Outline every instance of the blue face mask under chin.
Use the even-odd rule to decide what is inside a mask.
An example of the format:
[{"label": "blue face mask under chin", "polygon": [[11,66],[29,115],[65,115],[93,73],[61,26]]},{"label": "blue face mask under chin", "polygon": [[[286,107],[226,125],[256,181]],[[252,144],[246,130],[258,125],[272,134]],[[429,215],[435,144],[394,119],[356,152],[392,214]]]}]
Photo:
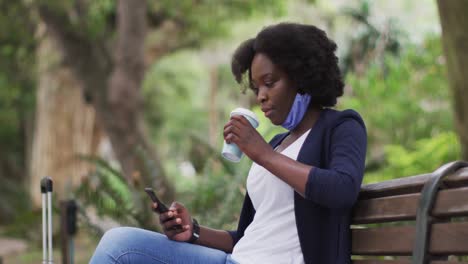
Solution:
[{"label": "blue face mask under chin", "polygon": [[311,98],[312,97],[308,94],[304,94],[302,95],[298,93],[295,98],[294,102],[286,119],[281,126],[289,130],[290,131],[294,129],[302,120],[308,108]]}]

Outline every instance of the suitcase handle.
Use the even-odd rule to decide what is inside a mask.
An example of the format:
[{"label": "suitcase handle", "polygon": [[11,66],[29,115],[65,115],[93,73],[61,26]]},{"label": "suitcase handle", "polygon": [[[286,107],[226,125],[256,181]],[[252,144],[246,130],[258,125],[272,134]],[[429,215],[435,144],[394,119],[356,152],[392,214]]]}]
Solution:
[{"label": "suitcase handle", "polygon": [[52,237],[52,202],[53,182],[50,177],[44,177],[41,181],[42,206],[42,227],[43,234],[42,232],[43,238],[43,264],[53,264]]}]

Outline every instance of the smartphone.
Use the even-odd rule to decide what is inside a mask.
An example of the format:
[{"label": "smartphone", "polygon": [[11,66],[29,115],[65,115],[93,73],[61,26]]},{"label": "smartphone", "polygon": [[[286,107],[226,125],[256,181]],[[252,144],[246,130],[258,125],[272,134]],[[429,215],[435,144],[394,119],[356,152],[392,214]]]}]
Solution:
[{"label": "smartphone", "polygon": [[[160,200],[156,195],[152,188],[147,187],[147,188],[144,189],[153,202],[157,203],[159,205],[153,210],[157,213],[161,214],[169,211],[167,206],[163,203]],[[175,230],[182,230],[183,232],[183,227],[180,225],[176,225],[172,228]]]},{"label": "smartphone", "polygon": [[152,188],[147,187],[147,188],[144,189],[153,202],[157,203],[158,206],[154,209],[154,211],[161,214],[169,211],[167,206],[162,202],[159,200]]}]

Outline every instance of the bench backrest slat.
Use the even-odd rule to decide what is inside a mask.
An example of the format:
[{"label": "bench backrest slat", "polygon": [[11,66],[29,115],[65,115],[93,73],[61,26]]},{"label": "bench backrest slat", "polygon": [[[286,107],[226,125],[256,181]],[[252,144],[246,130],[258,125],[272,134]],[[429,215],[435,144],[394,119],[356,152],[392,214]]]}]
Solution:
[{"label": "bench backrest slat", "polygon": [[[382,197],[406,194],[413,193],[419,193],[422,189],[423,186],[427,181],[431,174],[423,174],[419,175],[395,179],[373,184],[369,184],[362,186],[359,197],[359,199],[365,199]],[[468,168],[464,168],[459,170],[455,173],[447,177],[444,181],[444,183],[447,187],[452,188],[460,187],[464,186],[468,186]]]},{"label": "bench backrest slat", "polygon": [[[421,195],[419,193],[415,194],[411,194],[394,196],[363,200],[358,201],[354,208],[352,222],[355,224],[378,223],[385,222],[411,220],[415,220],[418,206]],[[462,188],[441,190],[437,196],[433,211],[433,216],[439,217],[468,215],[468,187]]]}]

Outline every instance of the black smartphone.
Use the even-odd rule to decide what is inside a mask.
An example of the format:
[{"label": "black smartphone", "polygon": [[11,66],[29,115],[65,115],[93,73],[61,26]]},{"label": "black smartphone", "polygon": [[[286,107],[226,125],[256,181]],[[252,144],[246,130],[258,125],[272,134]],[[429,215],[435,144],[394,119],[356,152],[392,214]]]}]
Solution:
[{"label": "black smartphone", "polygon": [[164,203],[159,200],[152,188],[147,187],[147,188],[144,189],[153,202],[157,203],[158,206],[154,209],[155,212],[160,213],[164,213],[169,211],[167,207]]},{"label": "black smartphone", "polygon": [[[161,214],[169,211],[167,206],[162,202],[160,200],[156,195],[152,188],[148,187],[144,189],[153,202],[157,203],[159,205],[153,210],[157,213]],[[172,228],[175,230],[183,230],[182,226],[180,225],[176,225]]]}]

